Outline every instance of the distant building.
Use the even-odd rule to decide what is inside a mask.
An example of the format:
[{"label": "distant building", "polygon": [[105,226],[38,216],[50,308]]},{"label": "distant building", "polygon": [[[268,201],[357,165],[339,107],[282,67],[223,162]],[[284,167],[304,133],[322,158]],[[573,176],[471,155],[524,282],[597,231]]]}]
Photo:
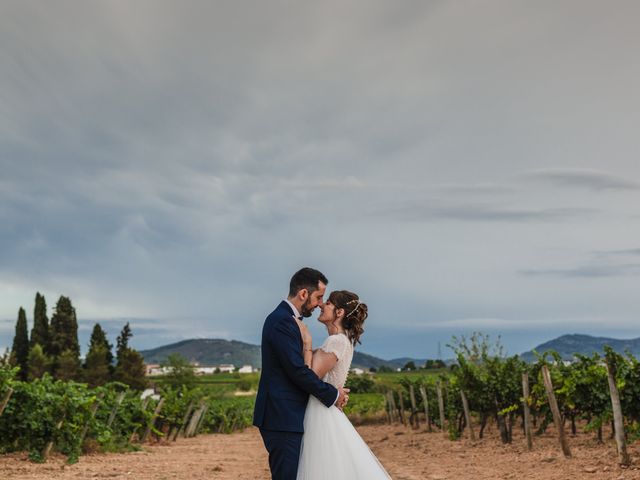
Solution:
[{"label": "distant building", "polygon": [[250,365],[245,365],[238,369],[238,373],[253,373],[253,367]]},{"label": "distant building", "polygon": [[362,369],[357,367],[355,367],[350,370],[350,373],[358,375],[361,375],[365,373],[366,372]]}]

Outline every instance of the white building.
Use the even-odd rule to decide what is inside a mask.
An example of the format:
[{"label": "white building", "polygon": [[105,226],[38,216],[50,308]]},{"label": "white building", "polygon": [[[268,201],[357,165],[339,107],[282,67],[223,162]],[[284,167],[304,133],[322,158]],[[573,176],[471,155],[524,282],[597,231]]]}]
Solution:
[{"label": "white building", "polygon": [[238,371],[238,373],[253,373],[253,367],[250,365],[243,365]]}]

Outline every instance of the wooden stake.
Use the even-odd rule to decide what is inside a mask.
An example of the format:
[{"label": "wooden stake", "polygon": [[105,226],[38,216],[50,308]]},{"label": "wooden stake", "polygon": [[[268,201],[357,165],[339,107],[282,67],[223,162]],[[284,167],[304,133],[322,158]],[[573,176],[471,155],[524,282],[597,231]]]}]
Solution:
[{"label": "wooden stake", "polygon": [[392,415],[392,420],[394,421],[399,420],[398,413],[396,405],[394,396],[393,391],[389,390],[387,393],[390,403],[392,410],[391,409]]},{"label": "wooden stake", "polygon": [[564,428],[554,391],[550,374],[547,365],[542,365],[542,372],[543,380],[549,403],[552,413],[555,425],[558,432],[558,437],[564,456],[570,459],[571,455],[571,452],[565,436]]},{"label": "wooden stake", "polygon": [[385,395],[385,409],[388,423],[392,425],[392,410],[391,403],[389,397],[389,391],[387,391]]},{"label": "wooden stake", "polygon": [[429,413],[429,405],[425,386],[421,384],[420,389],[420,390],[425,410],[425,414],[427,426],[427,430],[432,433],[432,428]]},{"label": "wooden stake", "polygon": [[527,446],[528,450],[532,450],[532,431],[530,414],[529,401],[530,394],[529,387],[529,380],[528,373],[523,373],[522,376],[523,401],[524,417],[524,423],[525,433],[527,441]]},{"label": "wooden stake", "polygon": [[146,440],[150,433],[154,423],[161,410],[165,400],[164,398],[161,398],[158,403],[144,433],[141,439],[140,443],[143,444]]},{"label": "wooden stake", "polygon": [[472,426],[471,421],[470,411],[467,398],[462,388],[460,391],[464,412],[466,422],[469,429],[470,435],[471,440],[475,441],[475,434]]},{"label": "wooden stake", "polygon": [[[51,451],[54,444],[54,442],[53,437],[47,444],[45,448],[42,453],[42,457],[44,461],[47,459]],[[61,429],[64,419],[63,419],[58,422],[52,435],[52,436],[55,435],[55,432]]]},{"label": "wooden stake", "polygon": [[[104,395],[104,392],[100,392],[96,397],[93,404],[91,408],[91,420],[95,417],[99,404],[102,399]],[[82,445],[85,437],[88,432],[90,419],[85,425],[81,434],[79,444]]]},{"label": "wooden stake", "polygon": [[420,428],[419,427],[419,422],[417,409],[416,402],[415,393],[413,384],[410,384],[410,397],[412,412],[412,426],[416,429]]},{"label": "wooden stake", "polygon": [[12,387],[8,387],[7,391],[1,404],[0,405],[0,416],[1,416],[7,405],[14,391]]},{"label": "wooden stake", "polygon": [[624,428],[623,416],[620,401],[619,392],[616,385],[616,381],[611,368],[608,362],[606,362],[606,367],[614,420],[614,433],[618,452],[619,464],[626,466],[630,465],[630,458],[626,448],[626,444]]},{"label": "wooden stake", "polygon": [[187,422],[193,410],[195,404],[195,400],[191,400],[186,411],[181,423],[180,427],[178,429],[175,433],[172,440],[175,442],[180,433],[184,433],[184,430]]},{"label": "wooden stake", "polygon": [[406,419],[404,409],[404,403],[403,399],[402,390],[398,388],[399,404],[399,409],[400,417],[402,424],[406,426]]},{"label": "wooden stake", "polygon": [[440,381],[439,383],[438,381],[437,387],[436,385],[439,410],[440,422],[440,426],[442,431],[445,431],[445,423],[444,402],[442,390]]},{"label": "wooden stake", "polygon": [[120,392],[116,398],[116,401],[107,422],[106,428],[110,428],[115,418],[117,411],[123,400],[125,396],[125,392]]},{"label": "wooden stake", "polygon": [[202,413],[196,427],[194,432],[194,436],[197,436],[204,423],[205,418],[208,410],[208,405],[205,405],[203,409]]}]

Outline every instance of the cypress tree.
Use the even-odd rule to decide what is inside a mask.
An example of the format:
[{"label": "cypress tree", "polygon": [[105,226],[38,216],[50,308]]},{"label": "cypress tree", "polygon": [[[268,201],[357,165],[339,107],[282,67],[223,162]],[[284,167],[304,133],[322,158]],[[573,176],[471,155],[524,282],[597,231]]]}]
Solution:
[{"label": "cypress tree", "polygon": [[128,340],[133,336],[128,321],[117,338],[117,362],[114,374],[114,379],[128,385],[135,389],[144,389],[147,383],[145,375],[146,371],[143,357],[139,352],[133,349],[128,347]]},{"label": "cypress tree", "polygon": [[[62,378],[69,379],[77,375],[80,363],[79,359],[80,351],[78,339],[78,327],[75,309],[72,305],[71,300],[67,297],[61,296],[56,305],[55,312],[52,317],[51,322],[51,355],[53,358],[53,370],[55,378]],[[60,374],[57,372],[60,368]]]},{"label": "cypress tree", "polygon": [[18,317],[15,328],[15,334],[13,342],[11,357],[14,365],[20,367],[18,378],[24,381],[28,379],[28,366],[29,344],[26,315],[25,310],[21,307],[19,310]]},{"label": "cypress tree", "polygon": [[37,291],[35,300],[34,317],[34,321],[30,341],[30,347],[32,347],[36,344],[41,344],[44,353],[50,353],[50,330],[48,317],[47,317],[45,297],[38,292]]},{"label": "cypress tree", "polygon": [[90,352],[97,347],[102,346],[106,350],[107,354],[108,365],[111,365],[113,361],[113,355],[112,350],[113,346],[109,343],[107,338],[106,333],[102,328],[99,323],[96,323],[94,327],[90,338],[89,351]]},{"label": "cypress tree", "polygon": [[98,323],[94,327],[90,340],[89,349],[85,360],[84,371],[84,380],[92,387],[103,385],[108,382],[113,371],[112,361],[113,362],[112,346],[107,339],[106,334]]}]

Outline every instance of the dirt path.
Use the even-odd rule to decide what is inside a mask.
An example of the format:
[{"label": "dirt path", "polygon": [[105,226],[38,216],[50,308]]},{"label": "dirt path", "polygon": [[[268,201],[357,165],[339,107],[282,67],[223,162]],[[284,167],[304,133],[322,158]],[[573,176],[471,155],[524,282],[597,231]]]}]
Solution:
[{"label": "dirt path", "polygon": [[[536,437],[534,452],[527,452],[522,437],[515,437],[513,445],[503,446],[495,436],[495,432],[489,432],[489,438],[473,443],[467,440],[452,442],[439,433],[413,432],[401,426],[365,426],[357,428],[395,480],[429,479],[436,480],[471,479],[475,480],[568,479],[587,479],[640,480],[640,449],[635,445],[630,449],[634,462],[632,468],[622,469],[616,465],[615,445],[609,441],[604,445],[597,445],[592,435],[582,434],[569,438],[574,457],[566,461],[560,453],[552,432],[540,438]],[[143,451],[124,454],[99,454],[82,456],[78,464],[67,466],[61,456],[55,456],[43,465],[33,464],[22,454],[0,456],[0,478],[5,479],[182,479],[186,480],[215,479],[241,480],[269,478],[266,456],[259,433],[253,428],[230,435],[205,435],[165,445],[146,446]]]}]

